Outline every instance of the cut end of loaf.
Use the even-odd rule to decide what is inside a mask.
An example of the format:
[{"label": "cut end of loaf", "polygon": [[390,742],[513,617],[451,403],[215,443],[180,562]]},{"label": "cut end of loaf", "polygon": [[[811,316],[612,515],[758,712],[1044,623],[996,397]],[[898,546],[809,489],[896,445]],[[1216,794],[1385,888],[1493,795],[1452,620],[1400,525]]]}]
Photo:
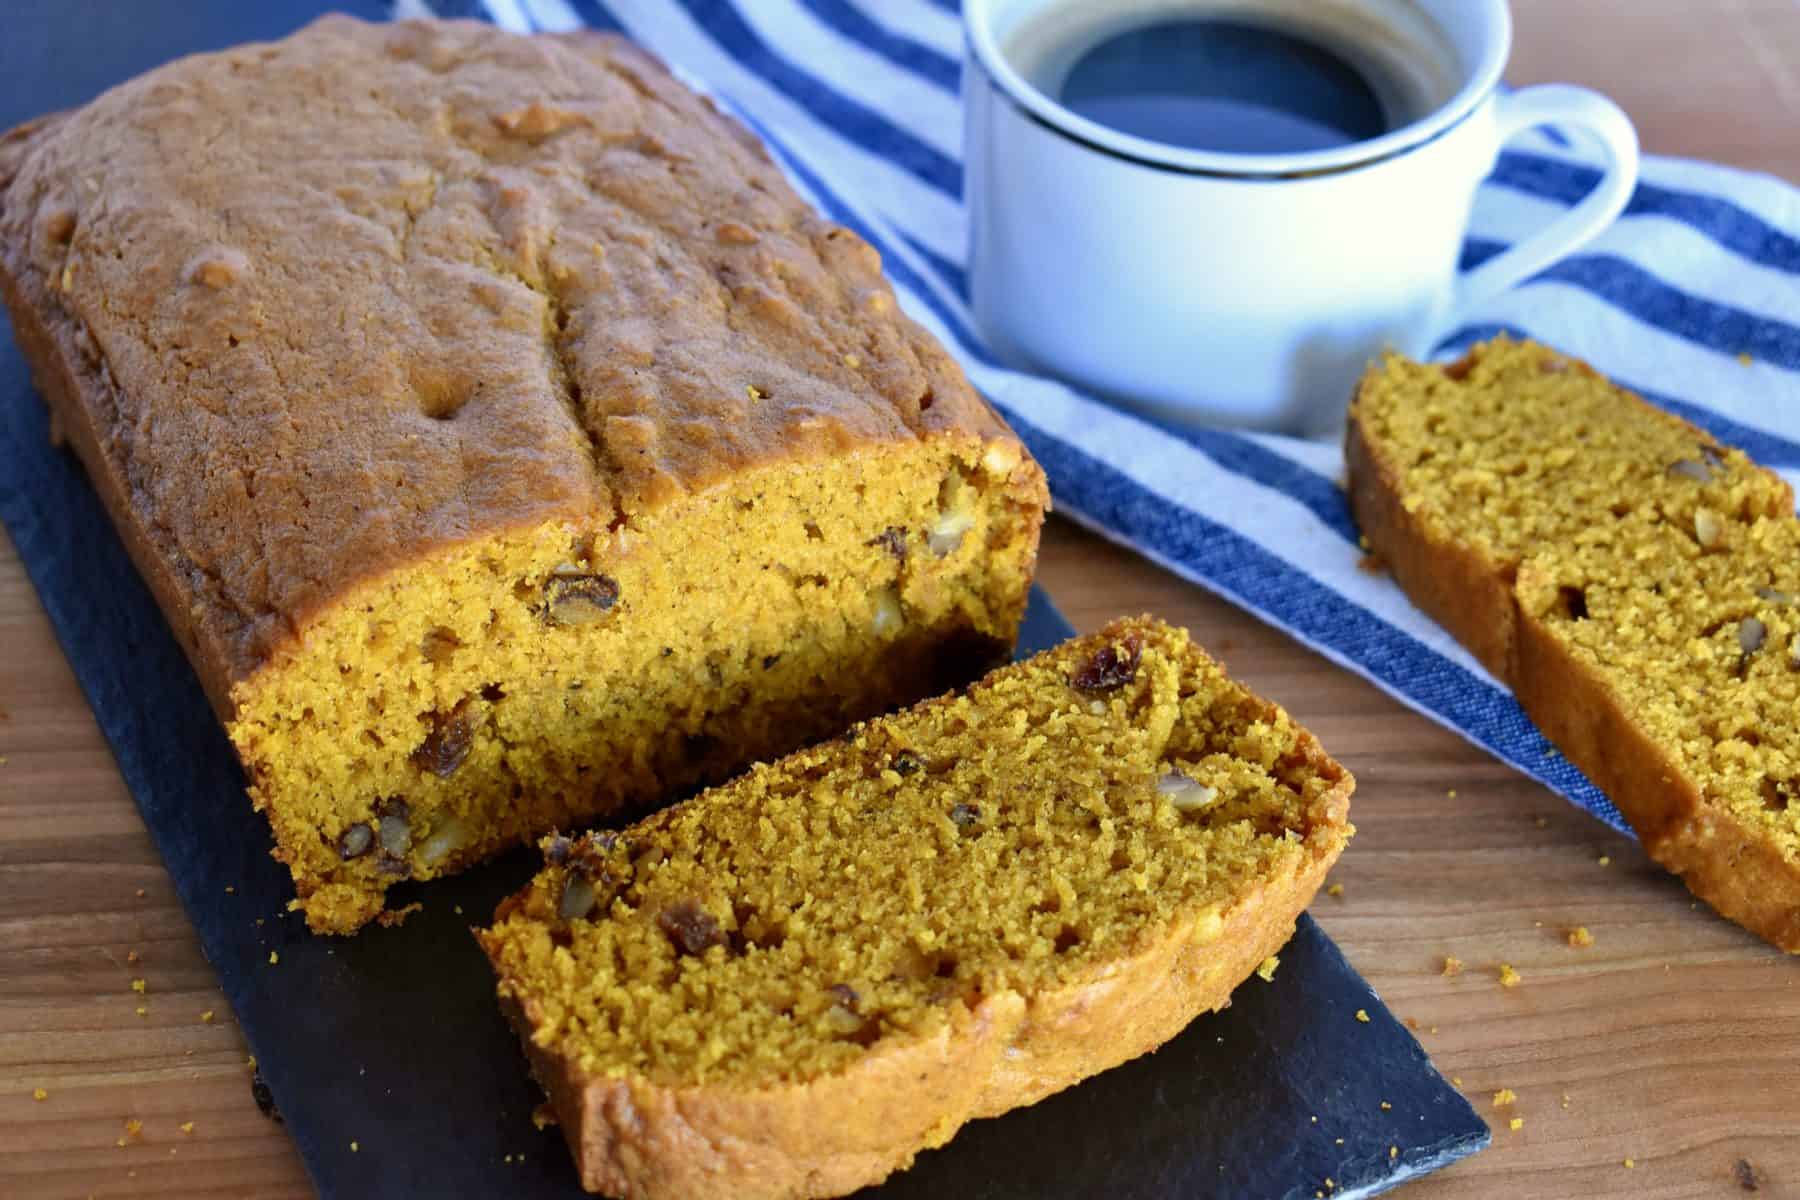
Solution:
[{"label": "cut end of loaf", "polygon": [[380,912],[386,887],[407,879],[432,879],[544,832],[643,809],[882,711],[975,677],[1009,649],[1025,604],[1043,509],[1042,476],[1011,440],[968,437],[888,446],[827,461],[769,467],[623,523],[591,528],[562,522],[493,536],[380,579],[301,636],[298,646],[238,687],[232,733],[313,929],[348,933]]},{"label": "cut end of loaf", "polygon": [[[970,1119],[1026,1103],[1158,1045],[1227,994],[1277,948],[1348,838],[1349,776],[1279,709],[1237,686],[1179,630],[1145,619],[1125,622],[989,676],[969,689],[860,726],[623,830],[546,841],[547,866],[480,937],[589,1182],[643,1196],[709,1194],[695,1180],[714,1169],[748,1195],[773,1195],[823,1162],[843,1191],[877,1180]],[[741,1129],[730,1096],[749,1096],[764,1127],[743,1161],[664,1162],[665,1120],[710,1122],[699,1141],[734,1155]],[[803,1114],[835,1096],[857,1111],[812,1123]],[[614,1122],[625,1097],[638,1119]]]}]

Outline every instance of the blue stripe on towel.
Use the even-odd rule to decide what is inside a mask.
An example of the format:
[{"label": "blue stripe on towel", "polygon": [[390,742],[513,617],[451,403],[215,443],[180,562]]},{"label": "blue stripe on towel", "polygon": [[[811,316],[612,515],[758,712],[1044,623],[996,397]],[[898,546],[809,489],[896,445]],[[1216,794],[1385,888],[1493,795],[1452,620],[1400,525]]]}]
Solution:
[{"label": "blue stripe on towel", "polygon": [[959,60],[947,57],[929,46],[889,31],[845,0],[797,0],[803,7],[835,31],[885,58],[896,66],[952,93],[958,91],[961,65]]},{"label": "blue stripe on towel", "polygon": [[[1757,361],[1800,370],[1800,327],[1781,319],[1691,294],[1669,284],[1630,260],[1608,254],[1576,254],[1551,265],[1528,282],[1555,282],[1577,287],[1647,324],[1717,352],[1733,355],[1747,352]],[[1472,237],[1465,243],[1464,262],[1478,265],[1507,248],[1506,244]]]},{"label": "blue stripe on towel", "polygon": [[768,46],[728,0],[676,0],[689,15],[730,56],[804,108],[836,134],[870,152],[889,159],[931,187],[959,200],[962,186],[961,162],[931,147],[875,109],[837,91]]},{"label": "blue stripe on towel", "polygon": [[[1786,272],[1800,274],[1800,238],[1766,222],[1747,209],[1721,197],[1640,181],[1625,211],[1627,216],[1658,216],[1684,223],[1749,261]],[[1596,186],[1602,174],[1598,168],[1520,151],[1503,152],[1488,182],[1543,199],[1572,206]]]}]

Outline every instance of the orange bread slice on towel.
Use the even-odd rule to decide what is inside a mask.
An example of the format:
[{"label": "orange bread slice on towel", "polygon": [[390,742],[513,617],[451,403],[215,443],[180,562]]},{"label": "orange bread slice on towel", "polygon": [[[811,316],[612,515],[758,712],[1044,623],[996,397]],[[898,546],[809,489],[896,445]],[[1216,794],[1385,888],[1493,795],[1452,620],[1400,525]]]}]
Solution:
[{"label": "orange bread slice on towel", "polygon": [[1352,831],[1345,820],[1353,779],[1280,709],[1235,684],[1177,628],[1138,618],[997,671],[968,689],[862,725],[620,831],[548,840],[546,869],[478,934],[499,977],[499,993],[557,1113],[587,1188],[632,1198],[809,1197],[845,1194],[883,1179],[972,1119],[1025,1105],[1163,1044],[1199,1014],[1225,1005],[1233,989],[1282,945]]},{"label": "orange bread slice on towel", "polygon": [[1448,366],[1424,365],[1394,355],[1367,374],[1350,406],[1347,450],[1351,504],[1366,539],[1412,599],[1507,683],[1545,734],[1608,795],[1635,828],[1649,854],[1724,915],[1791,953],[1800,951],[1800,539],[1792,491],[1784,480],[1690,424],[1612,385],[1590,368],[1538,345],[1501,340],[1483,344]]}]

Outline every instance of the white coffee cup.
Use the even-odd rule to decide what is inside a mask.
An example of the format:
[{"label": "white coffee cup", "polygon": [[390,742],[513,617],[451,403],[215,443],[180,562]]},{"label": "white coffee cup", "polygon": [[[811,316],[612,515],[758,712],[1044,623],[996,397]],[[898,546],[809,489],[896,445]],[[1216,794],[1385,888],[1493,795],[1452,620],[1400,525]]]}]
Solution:
[{"label": "white coffee cup", "polygon": [[[1232,0],[1231,10],[1272,18],[1335,47],[1356,45],[1430,99],[1427,114],[1379,137],[1329,149],[1285,154],[1236,154],[1187,149],[1136,137],[1076,115],[1026,81],[1008,51],[1064,8],[1091,20],[1067,0],[964,0],[963,13],[971,52],[964,70],[966,195],[970,224],[970,290],[975,318],[999,355],[1169,421],[1317,433],[1336,427],[1356,376],[1386,346],[1421,354],[1473,303],[1512,286],[1588,241],[1619,215],[1635,185],[1638,153],[1634,129],[1617,105],[1593,92],[1563,84],[1499,91],[1513,31],[1506,0]],[[1543,123],[1588,130],[1604,148],[1610,165],[1596,190],[1540,231],[1460,277],[1457,268],[1475,193],[1507,139]],[[1109,1],[1117,19],[1144,22],[1221,9],[1220,0]]]}]

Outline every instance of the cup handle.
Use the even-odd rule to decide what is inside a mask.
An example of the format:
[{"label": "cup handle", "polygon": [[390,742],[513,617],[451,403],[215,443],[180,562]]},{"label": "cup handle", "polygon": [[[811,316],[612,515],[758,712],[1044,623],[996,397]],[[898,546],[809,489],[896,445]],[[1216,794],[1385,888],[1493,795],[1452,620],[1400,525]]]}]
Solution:
[{"label": "cup handle", "polygon": [[1544,124],[1572,125],[1586,129],[1598,137],[1608,161],[1600,183],[1585,198],[1541,230],[1464,274],[1456,286],[1453,309],[1457,314],[1516,285],[1594,238],[1622,212],[1636,185],[1639,160],[1638,137],[1628,117],[1613,101],[1595,92],[1570,85],[1554,84],[1530,87],[1497,98],[1496,120],[1501,144],[1526,130]]}]

